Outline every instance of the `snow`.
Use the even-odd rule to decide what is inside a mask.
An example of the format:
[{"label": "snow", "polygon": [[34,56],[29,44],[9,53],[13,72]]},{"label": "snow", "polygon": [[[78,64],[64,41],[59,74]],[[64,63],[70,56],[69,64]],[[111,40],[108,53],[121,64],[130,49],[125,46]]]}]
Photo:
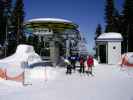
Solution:
[{"label": "snow", "polygon": [[36,23],[61,23],[59,24],[63,23],[66,23],[72,25],[76,27],[77,27],[79,26],[71,21],[59,18],[36,18],[28,20],[25,24]]},{"label": "snow", "polygon": [[36,54],[32,46],[28,45],[23,45],[25,44],[21,45],[18,46],[16,51],[14,55],[13,53],[13,55],[1,60],[0,59],[0,63],[7,64],[15,63],[19,63],[19,64],[24,61],[29,61],[27,60],[33,58],[33,56],[37,58],[36,59],[37,61],[41,61],[41,59],[38,54]]},{"label": "snow", "polygon": [[128,59],[128,63],[133,64],[133,52],[130,52],[123,54],[126,55]]},{"label": "snow", "polygon": [[[119,65],[123,63],[124,63],[124,65],[129,67],[130,66],[130,67],[133,66],[132,63],[133,65],[133,52],[128,52],[123,54],[122,55],[120,61],[118,63]],[[131,64],[132,65],[130,65],[130,64]]]},{"label": "snow", "polygon": [[[116,65],[98,64],[98,61],[94,59],[94,63],[93,72],[94,76],[89,75],[89,76],[85,73],[79,73],[77,68],[75,72],[73,70],[71,75],[66,75],[66,69],[67,68],[58,66],[54,67],[47,66],[43,67],[42,66],[33,68],[29,68],[27,69],[28,73],[28,78],[31,79],[31,85],[23,86],[21,82],[17,82],[13,81],[0,79],[0,100],[26,100],[28,97],[28,100],[59,100],[133,100],[133,68],[125,68],[127,67],[122,68],[118,65]],[[36,62],[40,60],[39,56],[36,56],[36,55],[32,46],[24,45],[19,45],[17,49],[15,54],[9,57],[2,60],[0,60],[0,68],[6,68],[7,70],[7,74],[11,76],[13,76],[17,75],[24,70],[19,66],[17,65],[22,63],[22,61],[27,61],[28,58],[30,63]]]},{"label": "snow", "polygon": [[[0,78],[0,85],[2,85],[6,87],[12,87],[10,88],[15,87],[21,87],[22,89],[22,86],[23,88],[22,83],[14,81],[9,80],[5,80]],[[1,86],[0,88],[2,88]],[[1,90],[0,92],[1,94]]]},{"label": "snow", "polygon": [[98,62],[95,58],[94,60],[94,66],[98,66],[99,63]]},{"label": "snow", "polygon": [[18,45],[16,52],[12,55],[6,58],[0,60],[0,68],[5,69],[7,70],[7,74],[11,76],[15,76],[20,74],[24,71],[23,70],[22,66],[21,66],[23,62],[27,62],[27,60],[29,64],[30,64],[41,61],[41,59],[39,55],[35,53],[35,52],[32,46],[28,45],[20,44],[22,45]]},{"label": "snow", "polygon": [[27,22],[44,22],[42,23],[47,22],[54,22],[67,23],[71,23],[73,22],[68,20],[56,18],[34,18],[36,19],[32,19]]},{"label": "snow", "polygon": [[119,33],[110,32],[108,33],[104,33],[100,35],[97,39],[97,41],[104,40],[108,41],[107,40],[109,41],[110,40],[117,40],[122,41],[122,39],[123,39],[121,34]]},{"label": "snow", "polygon": [[[9,81],[9,84],[6,84],[7,81],[3,80],[0,80],[0,100],[24,100],[28,98],[28,100],[54,100],[133,100],[133,76],[126,71],[123,71],[119,66],[115,65],[104,65],[99,64],[93,68],[93,72],[94,76],[89,76],[86,74],[79,74],[78,71],[74,72],[70,75],[65,75],[66,70],[65,68],[57,67],[47,67],[46,71],[50,71],[50,74],[48,74],[49,77],[41,82],[35,79],[36,84],[25,86],[20,86],[19,84]],[[133,72],[133,69],[130,69],[130,72]],[[36,69],[39,70],[40,68]],[[36,71],[35,69],[32,70]]]},{"label": "snow", "polygon": [[30,75],[31,79],[45,79],[54,80],[57,75],[58,75],[57,70],[56,72],[53,68],[49,67],[36,67],[32,69],[30,69]]}]

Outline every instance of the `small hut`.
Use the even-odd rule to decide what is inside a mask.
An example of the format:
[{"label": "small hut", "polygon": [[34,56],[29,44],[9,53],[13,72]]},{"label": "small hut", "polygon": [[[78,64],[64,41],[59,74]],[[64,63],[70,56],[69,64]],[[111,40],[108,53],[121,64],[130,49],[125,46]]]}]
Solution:
[{"label": "small hut", "polygon": [[96,40],[96,52],[98,56],[98,61],[101,63],[113,64],[117,64],[119,61],[121,57],[121,43],[123,39],[120,33],[108,32],[110,33],[104,33],[99,36]]}]

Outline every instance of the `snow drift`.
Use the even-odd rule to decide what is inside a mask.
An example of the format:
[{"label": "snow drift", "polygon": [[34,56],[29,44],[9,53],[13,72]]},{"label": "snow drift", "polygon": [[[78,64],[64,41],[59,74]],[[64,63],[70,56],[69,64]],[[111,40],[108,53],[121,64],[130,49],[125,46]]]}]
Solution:
[{"label": "snow drift", "polygon": [[133,52],[130,52],[126,53],[122,55],[122,58],[119,64],[128,66],[132,67],[131,66],[133,67]]},{"label": "snow drift", "polygon": [[25,68],[24,70],[23,63],[24,62],[28,62],[28,65],[30,65],[40,62],[42,62],[41,57],[37,54],[35,52],[32,46],[28,45],[19,45],[17,48],[15,53],[11,56],[4,59],[0,60],[0,78],[6,79],[9,80],[19,81],[24,82],[28,81],[29,83],[29,80],[32,84],[31,80],[32,81],[35,79],[39,79],[37,80],[48,79],[53,80],[57,76],[57,72],[52,69],[53,68],[48,67],[48,68],[40,66],[33,68]]},{"label": "snow drift", "polygon": [[30,63],[41,61],[41,60],[40,56],[36,53],[35,52],[32,46],[28,45],[23,45],[25,44],[21,45],[18,45],[18,46],[15,53],[11,56],[4,59],[0,60],[0,63],[5,64],[12,64],[13,63],[20,64],[25,61],[29,61],[27,62]]},{"label": "snow drift", "polygon": [[18,80],[18,77],[22,79],[22,77],[24,69],[22,67],[22,63],[24,62],[28,62],[28,64],[36,63],[37,62],[41,61],[41,57],[36,53],[35,52],[32,46],[28,45],[24,45],[25,44],[21,45],[18,45],[18,46],[15,53],[13,55],[1,60],[0,61],[0,66],[1,72],[0,72],[2,77],[4,77],[4,76],[10,79],[16,80],[15,79],[17,78]]}]

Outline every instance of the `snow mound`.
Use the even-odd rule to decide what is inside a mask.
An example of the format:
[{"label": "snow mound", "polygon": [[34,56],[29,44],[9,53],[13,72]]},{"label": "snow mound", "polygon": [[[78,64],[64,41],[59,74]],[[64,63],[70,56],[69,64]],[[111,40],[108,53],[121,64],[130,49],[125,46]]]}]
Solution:
[{"label": "snow mound", "polygon": [[24,70],[20,67],[15,67],[11,68],[13,67],[8,67],[6,70],[7,75],[11,77],[15,77],[23,73]]},{"label": "snow mound", "polygon": [[133,52],[130,52],[122,54],[122,58],[120,60],[118,64],[130,65],[133,66]]},{"label": "snow mound", "polygon": [[126,54],[126,55],[128,59],[128,63],[133,64],[133,52],[129,52],[127,53]]},{"label": "snow mound", "polygon": [[30,63],[34,63],[40,61],[41,61],[41,57],[37,54],[35,52],[32,46],[28,45],[23,45],[25,44],[21,45],[18,45],[18,46],[15,53],[11,56],[8,57],[1,60],[0,61],[0,67],[9,67],[13,66],[11,67],[17,66],[21,66],[21,63],[24,62],[28,61],[28,63],[32,64]]},{"label": "snow mound", "polygon": [[11,56],[8,57],[1,60],[0,61],[0,68],[5,70],[6,68],[7,74],[7,75],[11,77],[16,76],[22,74],[22,73],[24,70],[22,67],[22,63],[24,62],[28,62],[30,64],[35,63],[41,61],[41,57],[37,54],[35,52],[33,46],[27,45],[22,44],[24,45],[18,45],[18,46],[15,53]]}]

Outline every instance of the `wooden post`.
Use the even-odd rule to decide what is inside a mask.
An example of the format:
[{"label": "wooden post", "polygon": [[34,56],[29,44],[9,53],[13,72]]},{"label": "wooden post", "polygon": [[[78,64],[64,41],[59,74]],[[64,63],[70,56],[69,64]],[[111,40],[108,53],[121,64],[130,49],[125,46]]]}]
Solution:
[{"label": "wooden post", "polygon": [[7,80],[7,70],[5,68],[5,80]]}]

